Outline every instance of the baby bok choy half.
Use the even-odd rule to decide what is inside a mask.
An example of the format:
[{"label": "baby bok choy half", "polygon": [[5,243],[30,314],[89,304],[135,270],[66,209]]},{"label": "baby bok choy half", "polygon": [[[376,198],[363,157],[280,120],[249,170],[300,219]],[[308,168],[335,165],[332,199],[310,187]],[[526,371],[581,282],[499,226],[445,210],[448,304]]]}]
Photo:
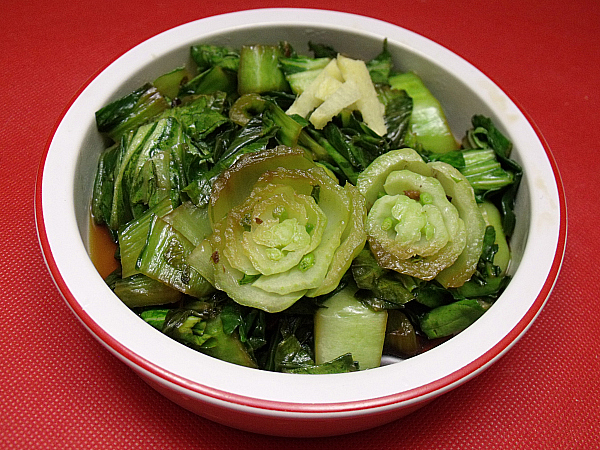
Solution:
[{"label": "baby bok choy half", "polygon": [[310,57],[299,53],[289,43],[248,45],[238,48],[199,44],[189,49],[195,67],[178,67],[96,111],[97,128],[108,143],[98,162],[90,211],[94,223],[107,229],[116,246],[117,269],[105,279],[116,295],[143,320],[169,337],[197,351],[228,362],[264,370],[304,374],[351,372],[380,366],[383,355],[410,358],[464,330],[493,305],[510,280],[510,238],[515,224],[514,205],[522,170],[510,156],[512,145],[487,117],[475,115],[461,142],[454,139],[441,105],[416,73],[396,71],[385,40],[380,53],[367,62],[341,54],[328,45],[309,42]]}]

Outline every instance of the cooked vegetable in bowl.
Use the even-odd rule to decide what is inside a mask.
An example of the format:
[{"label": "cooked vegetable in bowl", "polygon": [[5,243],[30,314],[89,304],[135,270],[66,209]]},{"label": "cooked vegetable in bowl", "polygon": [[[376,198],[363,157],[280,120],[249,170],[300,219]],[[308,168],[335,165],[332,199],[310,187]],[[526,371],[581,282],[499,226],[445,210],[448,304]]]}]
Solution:
[{"label": "cooked vegetable in bowl", "polygon": [[237,48],[198,43],[189,48],[194,67],[178,67],[99,109],[95,115],[97,127],[109,143],[99,160],[91,204],[93,221],[109,230],[117,247],[118,268],[105,279],[118,297],[145,321],[177,341],[203,353],[232,363],[273,371],[316,374],[353,371],[378,367],[383,359],[411,357],[464,330],[492,306],[509,282],[510,236],[514,227],[514,203],[523,170],[510,156],[512,144],[487,117],[475,114],[462,142],[455,141],[442,106],[416,73],[396,70],[385,38],[380,52],[367,61],[341,54],[329,44],[308,42],[309,57],[284,40],[275,45],[253,43]]},{"label": "cooked vegetable in bowl", "polygon": [[566,231],[564,196],[551,154],[531,122],[500,88],[473,66],[441,46],[395,25],[351,14],[303,9],[266,9],[205,18],[161,33],[120,56],[87,84],[65,112],[41,162],[36,193],[36,222],[43,254],[56,285],[75,315],[97,340],[161,394],[203,417],[252,432],[291,436],[324,436],[364,430],[400,418],[476,376],[502,356],[528,329],[548,298],[562,262]]}]

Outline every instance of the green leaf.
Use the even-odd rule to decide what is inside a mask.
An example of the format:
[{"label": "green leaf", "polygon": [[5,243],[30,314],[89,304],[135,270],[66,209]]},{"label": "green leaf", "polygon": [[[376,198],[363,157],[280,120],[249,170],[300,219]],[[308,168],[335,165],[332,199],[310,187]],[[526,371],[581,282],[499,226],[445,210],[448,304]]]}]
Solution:
[{"label": "green leaf", "polygon": [[148,310],[141,312],[140,316],[143,320],[158,330],[162,330],[165,323],[167,317],[171,309],[154,309],[152,310]]},{"label": "green leaf", "polygon": [[[506,188],[502,189],[497,192],[491,191],[482,194],[482,198],[489,198],[500,205],[503,218],[503,229],[506,236],[510,237],[513,233],[516,222],[516,217],[514,210],[517,192],[519,188],[522,177],[523,171],[520,165],[514,160],[509,158],[512,150],[512,142],[497,129],[490,118],[480,115],[473,115],[472,120],[473,128],[467,131],[462,145],[466,148],[492,148],[503,170],[512,174],[512,183],[508,184]],[[499,200],[495,199],[499,196]]]},{"label": "green leaf", "polygon": [[312,350],[307,345],[302,345],[295,335],[290,335],[286,337],[279,343],[275,352],[275,371],[287,371],[307,366],[314,366],[314,359],[312,355]]},{"label": "green leaf", "polygon": [[385,120],[388,131],[385,137],[388,143],[390,149],[402,148],[405,144],[405,137],[407,133],[413,106],[413,99],[403,90],[392,89],[387,86],[378,89],[380,99],[385,106]]},{"label": "green leaf", "polygon": [[292,369],[286,369],[285,372],[299,374],[326,374],[341,373],[354,372],[359,370],[359,364],[353,360],[352,355],[348,353],[340,356],[330,361],[317,365],[308,365]]},{"label": "green leaf", "polygon": [[400,274],[394,271],[381,268],[369,249],[365,247],[353,261],[351,266],[352,274],[357,285],[360,290],[357,294],[357,298],[375,310],[388,309],[396,308],[416,298],[413,290],[415,286],[414,281],[412,277]]},{"label": "green leaf", "polygon": [[215,66],[219,66],[237,72],[239,64],[239,51],[226,46],[220,46],[205,44],[201,44],[199,45],[192,45],[190,48],[190,53],[193,60],[196,64],[199,71],[204,71]]},{"label": "green leaf", "polygon": [[155,216],[150,226],[148,238],[136,264],[136,269],[140,272],[186,294],[199,298],[211,293],[213,289],[209,282],[187,263],[184,259],[194,250],[194,245],[165,221]]},{"label": "green leaf", "polygon": [[225,334],[230,335],[237,330],[239,334],[239,338],[241,342],[246,344],[253,352],[267,344],[266,333],[266,317],[264,312],[253,308],[247,308],[229,300],[222,308],[220,316]]},{"label": "green leaf", "polygon": [[275,371],[281,371],[284,366],[289,365],[289,369],[308,363],[312,360],[314,365],[314,358],[312,354],[312,348],[314,344],[313,329],[313,315],[308,313],[293,314],[286,312],[275,315],[270,315],[274,332],[270,335],[268,347],[261,349],[257,358],[260,362],[259,366],[264,370]]},{"label": "green leaf", "polygon": [[329,45],[320,43],[317,43],[310,41],[308,43],[309,50],[313,52],[315,58],[332,58],[330,59],[336,58],[338,53],[336,49]]},{"label": "green leaf", "polygon": [[244,322],[241,311],[241,306],[233,302],[229,302],[223,306],[220,315],[223,327],[224,334],[230,334],[234,332],[237,328],[241,326]]},{"label": "green leaf", "polygon": [[238,72],[238,91],[240,95],[251,93],[261,93],[271,91],[289,91],[289,86],[282,71],[279,66],[279,58],[283,55],[280,46],[260,45],[246,45],[241,48],[240,55],[240,62]]},{"label": "green leaf", "polygon": [[152,85],[152,84],[147,83],[129,94],[114,101],[100,109],[95,114],[97,127],[100,132],[105,133],[109,136],[116,142],[125,133],[147,122],[163,111],[169,108],[169,104],[161,93]]},{"label": "green leaf", "polygon": [[473,299],[466,299],[457,301],[448,305],[438,307],[424,314],[420,320],[420,326],[422,331],[426,334],[429,339],[432,339],[454,335],[465,329],[479,318],[486,310],[490,306]]},{"label": "green leaf", "polygon": [[96,224],[105,224],[109,223],[112,206],[114,187],[114,177],[118,159],[119,151],[119,145],[115,144],[102,152],[99,160],[94,183],[91,206],[91,214]]},{"label": "green leaf", "polygon": [[220,66],[214,66],[202,72],[185,84],[181,86],[177,97],[182,98],[187,96],[207,94],[212,94],[218,92],[224,92],[231,96],[237,95],[237,76],[236,72]]},{"label": "green leaf", "polygon": [[512,142],[507,138],[496,128],[491,119],[482,115],[474,115],[472,118],[473,129],[470,134],[476,141],[479,145],[474,148],[492,148],[500,156],[504,158],[509,158],[512,150]]},{"label": "green leaf", "polygon": [[388,84],[388,79],[393,67],[393,63],[392,56],[388,49],[387,40],[386,38],[383,43],[383,48],[380,54],[366,63],[368,69],[372,80],[374,84]]},{"label": "green leaf", "polygon": [[244,320],[240,330],[240,336],[242,341],[253,351],[255,351],[263,347],[267,344],[267,317],[265,312],[254,308],[248,308],[249,312],[244,316]]},{"label": "green leaf", "polygon": [[207,205],[210,198],[213,183],[223,170],[231,166],[241,155],[266,149],[272,138],[274,138],[278,130],[272,122],[265,123],[260,117],[254,117],[240,130],[222,152],[214,166],[208,171],[199,173],[197,177],[183,189],[186,194],[193,203],[200,207]]},{"label": "green leaf", "polygon": [[324,68],[329,62],[330,58],[326,57],[318,58],[313,58],[297,55],[293,57],[283,57],[279,58],[279,61],[281,68],[286,76],[293,74],[309,71],[316,71]]},{"label": "green leaf", "polygon": [[320,148],[324,149],[328,156],[331,160],[333,165],[339,169],[336,173],[340,174],[342,180],[346,179],[355,185],[360,171],[355,168],[345,156],[341,153],[325,138],[321,132],[309,128],[308,131],[318,144]]},{"label": "green leaf", "polygon": [[190,102],[164,112],[160,117],[174,117],[182,126],[184,130],[190,137],[195,142],[201,141],[224,125],[229,123],[229,119],[225,114],[226,93],[219,91],[214,93],[195,96]]},{"label": "green leaf", "polygon": [[205,333],[206,327],[205,317],[193,310],[171,310],[167,316],[163,325],[162,332],[168,336],[197,350],[213,346],[216,343],[210,341],[214,336],[209,333]]},{"label": "green leaf", "polygon": [[429,153],[424,151],[420,154],[427,162],[436,161],[440,161],[451,165],[459,170],[463,169],[466,165],[465,159],[463,155],[463,151],[457,150],[444,153]]},{"label": "green leaf", "polygon": [[131,308],[161,305],[178,302],[182,297],[182,293],[158,281],[138,273],[126,278],[121,278],[115,281],[112,287],[114,292],[127,306]]}]

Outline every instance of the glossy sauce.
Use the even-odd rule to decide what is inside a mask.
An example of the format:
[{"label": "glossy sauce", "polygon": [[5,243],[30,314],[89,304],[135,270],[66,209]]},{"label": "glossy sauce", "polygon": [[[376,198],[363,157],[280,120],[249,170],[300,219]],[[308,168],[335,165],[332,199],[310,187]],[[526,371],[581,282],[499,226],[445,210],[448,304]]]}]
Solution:
[{"label": "glossy sauce", "polygon": [[114,257],[117,246],[113,241],[108,230],[105,226],[99,226],[94,223],[90,216],[88,240],[90,257],[94,265],[102,277],[105,278],[116,269],[119,267],[119,263]]}]

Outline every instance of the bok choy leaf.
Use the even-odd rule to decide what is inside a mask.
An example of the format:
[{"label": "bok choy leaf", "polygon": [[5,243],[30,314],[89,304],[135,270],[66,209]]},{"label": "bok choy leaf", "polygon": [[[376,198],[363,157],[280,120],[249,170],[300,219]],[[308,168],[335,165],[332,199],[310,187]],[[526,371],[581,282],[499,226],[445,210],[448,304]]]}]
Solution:
[{"label": "bok choy leaf", "polygon": [[170,106],[165,98],[152,84],[148,83],[138,89],[127,95],[105,106],[96,112],[96,121],[97,127],[100,132],[105,133],[115,142],[125,133],[147,122]]}]

